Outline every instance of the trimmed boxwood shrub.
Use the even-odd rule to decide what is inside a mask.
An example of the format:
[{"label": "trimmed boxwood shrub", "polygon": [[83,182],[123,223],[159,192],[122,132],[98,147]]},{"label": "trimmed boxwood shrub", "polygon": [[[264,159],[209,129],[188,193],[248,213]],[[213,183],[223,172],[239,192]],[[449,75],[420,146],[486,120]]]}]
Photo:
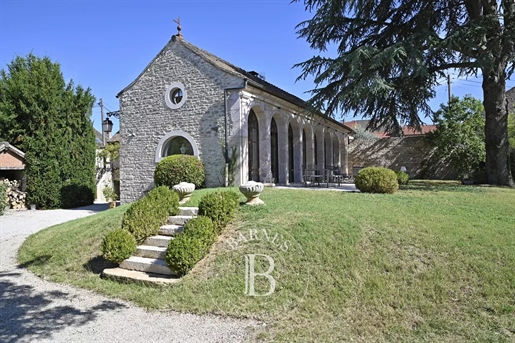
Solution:
[{"label": "trimmed boxwood shrub", "polygon": [[393,194],[397,190],[399,186],[396,175],[394,171],[386,168],[380,167],[368,167],[359,171],[359,172],[355,180],[355,184],[358,189],[362,192],[377,193],[386,193]]},{"label": "trimmed boxwood shrub", "polygon": [[171,188],[175,185],[181,182],[187,182],[195,184],[196,189],[200,188],[204,185],[205,177],[204,165],[197,157],[189,155],[172,155],[162,159],[157,165],[154,174],[154,181],[157,186],[165,185]]},{"label": "trimmed boxwood shrub", "polygon": [[150,191],[147,196],[151,201],[155,201],[159,207],[163,206],[166,210],[169,216],[174,216],[179,214],[179,198],[178,194],[167,186],[159,186]]},{"label": "trimmed boxwood shrub", "polygon": [[165,223],[169,215],[169,208],[156,200],[147,196],[133,203],[124,214],[122,221],[122,228],[130,232],[135,238],[138,243],[142,243],[146,238],[157,234],[161,225]]},{"label": "trimmed boxwood shrub", "polygon": [[225,192],[215,192],[206,194],[200,199],[198,214],[200,215],[209,217],[213,222],[217,230],[217,233],[220,234],[229,221],[234,218],[237,206],[236,197],[237,199],[237,193],[230,191]]},{"label": "trimmed boxwood shrub", "polygon": [[239,193],[232,191],[225,191],[223,192],[222,193],[223,197],[234,202],[234,209],[236,209],[239,207],[240,203],[240,193]]},{"label": "trimmed boxwood shrub", "polygon": [[395,172],[397,179],[399,185],[407,185],[409,181],[409,175],[406,173],[402,171],[395,171]]},{"label": "trimmed boxwood shrub", "polygon": [[216,227],[215,226],[211,219],[205,216],[198,216],[192,219],[187,222],[184,226],[183,234],[193,237],[197,238],[203,246],[208,252],[213,243],[216,241],[217,237]]},{"label": "trimmed boxwood shrub", "polygon": [[136,241],[133,235],[126,230],[120,228],[109,232],[104,238],[101,245],[102,256],[107,260],[115,263],[120,264],[124,260],[128,258],[135,252],[137,245]]},{"label": "trimmed boxwood shrub", "polygon": [[215,227],[211,219],[203,216],[199,216],[190,220],[184,225],[184,231],[173,240],[170,241],[166,253],[165,261],[169,268],[180,275],[184,275],[194,267],[197,262],[198,262],[208,254],[211,247],[215,241],[217,236]]}]

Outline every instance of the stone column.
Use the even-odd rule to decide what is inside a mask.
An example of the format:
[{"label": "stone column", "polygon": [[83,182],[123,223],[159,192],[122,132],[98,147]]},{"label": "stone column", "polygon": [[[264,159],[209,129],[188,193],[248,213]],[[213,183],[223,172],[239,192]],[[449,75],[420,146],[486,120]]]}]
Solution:
[{"label": "stone column", "polygon": [[306,134],[306,166],[304,166],[304,168],[308,168],[308,167],[316,164],[316,161],[314,159],[314,139],[312,123],[308,122],[306,122],[302,130],[304,130]]},{"label": "stone column", "polygon": [[293,132],[294,154],[293,152],[294,158],[294,182],[302,182],[302,162],[303,158],[302,153],[303,153],[302,148],[303,141],[302,140],[302,131],[299,124],[297,120],[293,120],[291,123]]},{"label": "stone column", "polygon": [[324,135],[325,141],[324,140],[326,149],[325,154],[325,159],[324,168],[329,167],[334,164],[333,163],[333,133],[328,128]]},{"label": "stone column", "polygon": [[343,169],[341,154],[341,148],[343,141],[343,135],[341,132],[337,132],[334,137],[333,140],[333,144],[336,143],[336,147],[333,147],[333,152],[335,160],[335,165],[339,166]]},{"label": "stone column", "polygon": [[315,162],[319,170],[324,169],[325,161],[325,152],[324,145],[325,135],[325,131],[323,127],[319,127],[316,131],[315,133],[316,137],[317,149],[316,153],[317,155],[317,159]]},{"label": "stone column", "polygon": [[259,129],[260,141],[259,145],[260,151],[260,181],[264,181],[267,176],[271,173],[271,123],[272,115],[271,111],[267,110],[264,113],[264,120],[258,117],[259,123]]},{"label": "stone column", "polygon": [[288,170],[289,165],[288,160],[288,122],[283,115],[276,115],[275,117],[277,125],[278,133],[278,166],[279,180],[275,180],[276,183],[287,184],[289,171]]},{"label": "stone column", "polygon": [[342,137],[341,151],[342,165],[342,170],[343,174],[345,174],[349,175],[348,156],[348,148],[349,136],[346,132]]}]

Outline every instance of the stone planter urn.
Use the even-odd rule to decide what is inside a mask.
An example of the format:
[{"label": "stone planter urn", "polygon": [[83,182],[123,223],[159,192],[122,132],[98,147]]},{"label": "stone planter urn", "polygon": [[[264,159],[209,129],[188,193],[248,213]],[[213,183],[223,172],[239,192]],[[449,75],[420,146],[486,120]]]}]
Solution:
[{"label": "stone planter urn", "polygon": [[195,185],[192,183],[182,182],[172,187],[175,192],[178,193],[180,199],[179,204],[183,204],[190,200],[191,195],[195,189]]},{"label": "stone planter urn", "polygon": [[247,182],[239,187],[240,192],[244,195],[247,199],[246,205],[257,205],[264,204],[264,203],[259,197],[264,188],[264,184],[260,182],[250,181]]}]

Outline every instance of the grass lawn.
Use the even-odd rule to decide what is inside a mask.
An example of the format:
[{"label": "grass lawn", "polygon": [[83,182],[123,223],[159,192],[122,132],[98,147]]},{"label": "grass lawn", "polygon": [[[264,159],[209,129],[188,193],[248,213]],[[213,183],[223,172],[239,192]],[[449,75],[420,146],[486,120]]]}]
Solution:
[{"label": "grass lawn", "polygon": [[[19,251],[19,262],[37,274],[58,282],[64,282],[130,301],[147,308],[256,318],[267,323],[266,329],[257,336],[260,341],[291,342],[515,342],[515,189],[463,186],[450,182],[413,182],[393,195],[386,195],[266,188],[261,197],[267,205],[258,207],[241,206],[237,217],[208,256],[178,284],[171,286],[148,286],[122,283],[101,279],[99,274],[106,263],[100,256],[99,246],[104,233],[120,225],[125,206],[47,229],[30,236]],[[272,275],[276,283],[275,292],[269,296],[253,297],[245,295],[245,254],[261,254],[270,256],[275,264]],[[255,292],[263,294],[270,290],[270,282],[265,276],[256,276]],[[266,258],[257,256],[255,272],[265,272],[269,266]],[[195,191],[190,204],[195,205],[202,194],[211,190]]]}]

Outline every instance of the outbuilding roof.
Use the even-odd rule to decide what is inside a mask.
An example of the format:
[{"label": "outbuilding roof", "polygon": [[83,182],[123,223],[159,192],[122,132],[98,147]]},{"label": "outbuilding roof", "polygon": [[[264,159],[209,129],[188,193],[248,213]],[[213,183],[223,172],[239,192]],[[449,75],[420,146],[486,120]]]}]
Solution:
[{"label": "outbuilding roof", "polygon": [[0,142],[0,152],[2,152],[6,150],[10,151],[17,155],[23,159],[24,159],[25,155],[26,154],[14,146],[7,142]]}]

